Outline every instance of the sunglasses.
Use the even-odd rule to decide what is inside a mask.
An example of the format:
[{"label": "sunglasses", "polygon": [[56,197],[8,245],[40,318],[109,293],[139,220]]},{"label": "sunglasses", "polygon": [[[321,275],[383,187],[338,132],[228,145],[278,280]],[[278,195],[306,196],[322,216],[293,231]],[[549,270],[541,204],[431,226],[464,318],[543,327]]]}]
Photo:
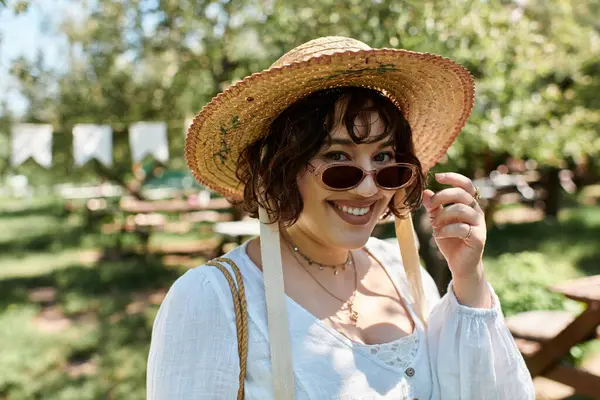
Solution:
[{"label": "sunglasses", "polygon": [[417,170],[415,165],[405,163],[398,163],[390,164],[378,169],[368,171],[357,165],[346,162],[323,163],[312,171],[318,182],[326,189],[334,191],[341,191],[350,190],[356,187],[368,176],[373,176],[375,184],[381,189],[388,190],[396,190],[409,185],[415,180]]}]

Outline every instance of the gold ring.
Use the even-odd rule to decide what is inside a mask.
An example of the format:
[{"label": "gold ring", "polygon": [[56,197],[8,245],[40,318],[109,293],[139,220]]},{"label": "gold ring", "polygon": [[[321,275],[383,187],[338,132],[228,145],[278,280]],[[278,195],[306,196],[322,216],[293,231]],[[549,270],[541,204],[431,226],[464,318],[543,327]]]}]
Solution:
[{"label": "gold ring", "polygon": [[475,209],[477,204],[478,204],[477,199],[474,199],[472,203],[469,206],[474,209]]},{"label": "gold ring", "polygon": [[473,226],[469,225],[469,230],[465,238],[463,239],[466,240],[467,240],[471,237],[472,233],[472,227]]},{"label": "gold ring", "polygon": [[473,196],[475,200],[479,200],[480,198],[480,192],[478,188],[476,186],[475,189],[475,194]]}]

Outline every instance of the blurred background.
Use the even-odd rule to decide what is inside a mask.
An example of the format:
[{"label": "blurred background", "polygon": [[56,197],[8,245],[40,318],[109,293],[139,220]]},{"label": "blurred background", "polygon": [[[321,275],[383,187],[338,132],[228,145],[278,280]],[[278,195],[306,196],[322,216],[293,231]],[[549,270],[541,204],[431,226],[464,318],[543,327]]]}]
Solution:
[{"label": "blurred background", "polygon": [[[322,35],[352,36],[374,47],[389,47],[441,54],[467,66],[477,82],[476,105],[467,125],[440,165],[434,171],[456,171],[477,180],[490,231],[484,260],[488,278],[496,289],[515,336],[523,337],[523,352],[552,340],[584,310],[600,309],[599,301],[567,294],[555,287],[573,279],[600,276],[600,0],[347,0],[196,0],[0,0],[0,399],[144,399],[146,361],[153,319],[170,284],[185,271],[253,236],[257,225],[226,200],[197,184],[186,169],[184,157],[185,132],[193,116],[217,93],[250,73],[267,68],[288,49]],[[540,398],[588,399],[594,394],[592,376],[600,373],[600,330],[573,338],[555,358],[561,365],[585,371],[583,397],[554,376],[535,378]],[[450,278],[421,209],[415,217],[422,259],[444,294]],[[381,238],[393,238],[393,223],[382,222],[374,233]],[[543,375],[542,367],[528,365]]]}]

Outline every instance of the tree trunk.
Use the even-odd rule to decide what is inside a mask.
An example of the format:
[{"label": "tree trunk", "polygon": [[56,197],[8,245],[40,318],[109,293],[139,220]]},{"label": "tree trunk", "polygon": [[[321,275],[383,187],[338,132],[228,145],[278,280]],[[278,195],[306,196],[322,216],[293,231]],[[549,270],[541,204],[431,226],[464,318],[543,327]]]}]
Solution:
[{"label": "tree trunk", "polygon": [[109,181],[112,181],[123,187],[129,194],[138,200],[146,200],[146,199],[141,192],[141,188],[144,182],[135,182],[127,183],[123,177],[118,173],[109,168],[106,167],[101,163],[96,160],[93,160],[93,166],[95,171],[97,175]]},{"label": "tree trunk", "polygon": [[544,216],[557,217],[560,207],[562,195],[559,174],[559,169],[555,167],[549,167],[544,170],[543,184],[546,194],[544,209],[546,215]]}]

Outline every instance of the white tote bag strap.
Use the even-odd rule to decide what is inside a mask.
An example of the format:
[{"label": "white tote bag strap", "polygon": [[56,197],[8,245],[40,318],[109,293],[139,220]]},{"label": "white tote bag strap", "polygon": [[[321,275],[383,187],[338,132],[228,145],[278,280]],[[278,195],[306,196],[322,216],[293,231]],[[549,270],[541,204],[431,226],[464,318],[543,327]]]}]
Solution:
[{"label": "white tote bag strap", "polygon": [[274,395],[276,400],[294,400],[294,379],[288,317],[287,315],[282,264],[279,229],[278,223],[270,223],[267,213],[263,208],[259,206],[259,212],[262,261],[267,313],[269,338]]},{"label": "white tote bag strap", "polygon": [[409,285],[415,304],[416,311],[424,325],[427,326],[428,310],[424,294],[421,275],[419,257],[418,252],[416,247],[416,243],[411,215],[409,214],[405,219],[395,218],[395,227],[397,239],[400,246],[401,256],[403,262]]}]

